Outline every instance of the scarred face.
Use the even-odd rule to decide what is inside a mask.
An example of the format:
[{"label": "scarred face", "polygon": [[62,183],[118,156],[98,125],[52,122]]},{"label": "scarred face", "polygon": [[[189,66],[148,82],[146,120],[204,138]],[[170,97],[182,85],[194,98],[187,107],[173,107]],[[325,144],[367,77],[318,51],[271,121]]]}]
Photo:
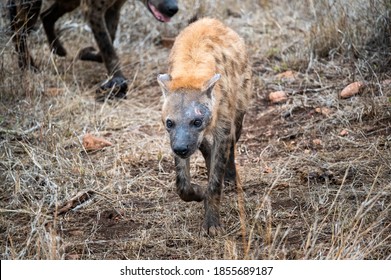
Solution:
[{"label": "scarred face", "polygon": [[176,155],[182,158],[188,158],[198,149],[203,139],[205,129],[207,128],[211,121],[212,116],[210,108],[210,102],[204,98],[199,98],[201,95],[194,93],[188,93],[184,94],[178,93],[171,93],[166,99],[163,110],[162,120],[170,136],[171,148]]},{"label": "scarred face", "polygon": [[171,147],[174,153],[181,158],[185,159],[191,156],[200,146],[204,138],[204,134],[213,120],[213,108],[214,104],[213,89],[214,85],[220,78],[219,73],[212,77],[206,84],[204,90],[180,89],[170,93],[168,85],[171,79],[168,74],[158,76],[158,81],[162,89],[164,97],[164,102],[162,110],[162,121],[170,137]]}]

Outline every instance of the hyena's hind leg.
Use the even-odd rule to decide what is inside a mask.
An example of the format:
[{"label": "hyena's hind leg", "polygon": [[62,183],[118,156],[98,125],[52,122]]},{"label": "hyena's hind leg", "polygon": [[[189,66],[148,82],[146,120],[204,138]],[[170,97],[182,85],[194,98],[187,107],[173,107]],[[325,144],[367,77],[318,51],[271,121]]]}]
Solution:
[{"label": "hyena's hind leg", "polygon": [[[119,98],[126,98],[127,89],[128,87],[126,79],[121,69],[121,64],[118,57],[112,42],[111,37],[106,25],[105,16],[105,10],[90,7],[87,12],[87,17],[95,39],[102,57],[104,63],[109,75],[112,75],[111,79],[102,84],[100,87],[99,93],[103,93],[103,98],[110,98],[114,97]],[[120,0],[115,3],[120,3],[124,0]],[[106,93],[110,93],[106,96],[105,95]],[[102,99],[101,96],[97,98]]]},{"label": "hyena's hind leg", "polygon": [[[126,1],[127,0],[118,0],[110,7],[109,7],[105,13],[105,21],[107,29],[110,35],[111,41],[114,42],[117,29],[120,18],[120,14],[121,8]],[[102,63],[103,59],[101,52],[97,52],[94,47],[90,46],[83,49],[79,52],[79,59],[87,61],[92,61]]]},{"label": "hyena's hind leg", "polygon": [[230,152],[226,169],[224,179],[224,184],[227,186],[236,186],[236,183],[237,173],[235,160],[236,144],[240,137],[241,136],[243,119],[245,114],[246,113],[240,113],[236,119],[235,122],[235,139],[232,139],[231,143]]},{"label": "hyena's hind leg", "polygon": [[14,43],[16,51],[18,55],[18,64],[21,69],[31,68],[34,71],[38,71],[38,69],[30,55],[27,44],[27,37],[29,30],[31,30],[35,24],[38,18],[41,9],[42,1],[38,0],[34,1],[20,1],[8,0],[8,8],[10,20],[10,26],[13,33],[12,39]]},{"label": "hyena's hind leg", "polygon": [[230,152],[227,165],[225,172],[224,179],[224,183],[226,187],[235,186],[236,184],[236,178],[237,174],[235,160],[235,154],[236,144],[235,140],[232,140],[231,143]]},{"label": "hyena's hind leg", "polygon": [[204,202],[205,210],[205,216],[203,224],[203,227],[207,234],[211,236],[215,236],[220,234],[222,230],[220,220],[220,213],[219,213],[222,189],[223,181],[225,176],[226,170],[228,164],[230,153],[230,148],[232,140],[230,136],[225,139],[223,139],[213,144],[211,156],[212,159],[210,169],[210,176],[207,190],[205,196]]},{"label": "hyena's hind leg", "polygon": [[60,41],[55,32],[55,24],[58,19],[65,14],[72,11],[80,5],[80,0],[74,0],[64,1],[58,0],[45,11],[41,14],[41,18],[45,32],[46,32],[47,38],[52,51],[57,55],[62,56],[66,56],[67,52]]}]

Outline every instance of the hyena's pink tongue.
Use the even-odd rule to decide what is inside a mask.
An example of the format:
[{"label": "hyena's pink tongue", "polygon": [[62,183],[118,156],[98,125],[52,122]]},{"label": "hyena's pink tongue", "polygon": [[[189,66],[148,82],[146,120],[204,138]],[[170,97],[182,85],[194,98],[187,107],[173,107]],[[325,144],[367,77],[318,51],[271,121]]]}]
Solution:
[{"label": "hyena's pink tongue", "polygon": [[163,14],[153,5],[149,2],[148,4],[150,9],[157,20],[161,21],[162,22],[168,22],[172,19],[171,18]]}]

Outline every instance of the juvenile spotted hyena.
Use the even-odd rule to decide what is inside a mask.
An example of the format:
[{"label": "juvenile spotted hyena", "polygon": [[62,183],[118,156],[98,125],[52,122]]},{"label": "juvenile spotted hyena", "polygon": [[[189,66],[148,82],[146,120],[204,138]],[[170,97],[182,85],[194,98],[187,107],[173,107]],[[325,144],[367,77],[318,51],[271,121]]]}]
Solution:
[{"label": "juvenile spotted hyena", "polygon": [[[66,56],[66,51],[55,32],[55,24],[58,19],[65,14],[72,11],[81,5],[81,1],[85,4],[87,20],[92,30],[100,51],[98,53],[91,47],[85,49],[79,54],[79,59],[100,62],[105,64],[108,74],[114,76],[110,81],[102,85],[102,90],[110,89],[115,86],[116,87],[117,97],[122,97],[126,94],[127,86],[126,79],[121,70],[121,65],[113,45],[120,16],[120,10],[126,0],[57,0],[46,10],[40,15],[40,9],[41,11],[42,0],[8,0],[8,5],[11,24],[11,28],[14,34],[13,39],[18,55],[19,66],[22,68],[32,67],[36,71],[38,69],[34,63],[29,53],[26,39],[28,31],[34,26],[39,16],[41,16],[43,26],[53,53],[62,56]],[[140,0],[158,21],[167,22],[178,12],[177,0]]]},{"label": "juvenile spotted hyena", "polygon": [[[162,120],[169,134],[171,146],[175,156],[176,176],[176,184],[177,192],[184,201],[204,201],[205,209],[205,216],[203,226],[209,235],[217,235],[221,230],[219,208],[223,182],[232,184],[236,184],[235,145],[241,134],[243,119],[251,97],[251,70],[243,39],[231,29],[225,26],[218,20],[205,18],[192,23],[180,33],[176,39],[169,58],[169,74],[158,75],[158,81],[162,89],[164,97],[164,102],[162,110]],[[205,193],[199,185],[190,183],[189,158],[198,148],[205,159],[208,175],[208,186]]]}]

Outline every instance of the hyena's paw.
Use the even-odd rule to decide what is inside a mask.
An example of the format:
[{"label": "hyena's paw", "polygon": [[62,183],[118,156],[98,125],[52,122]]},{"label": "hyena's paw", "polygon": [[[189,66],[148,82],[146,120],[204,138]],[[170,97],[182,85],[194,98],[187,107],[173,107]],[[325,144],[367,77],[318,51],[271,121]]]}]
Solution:
[{"label": "hyena's paw", "polygon": [[200,186],[196,184],[191,184],[192,191],[193,201],[195,201],[200,202],[204,200],[205,196],[204,189]]},{"label": "hyena's paw", "polygon": [[190,187],[189,187],[182,189],[178,189],[178,193],[182,200],[186,201],[187,202],[194,201],[199,202],[203,201],[205,196],[204,191],[202,187],[196,184],[191,184]]},{"label": "hyena's paw", "polygon": [[204,220],[203,224],[203,228],[206,234],[211,237],[220,236],[222,235],[223,231],[223,229],[220,223],[220,218],[218,213],[211,211],[209,211],[207,210]]},{"label": "hyena's paw", "polygon": [[92,47],[87,47],[80,50],[78,54],[78,58],[81,60],[88,61],[92,61],[102,63],[103,61],[103,59],[101,53],[97,51],[94,47],[90,46]]},{"label": "hyena's paw", "polygon": [[52,52],[57,55],[61,57],[65,57],[67,55],[67,51],[66,50],[59,41],[55,40],[53,43],[52,47],[51,48]]},{"label": "hyena's paw", "polygon": [[96,96],[97,101],[104,101],[108,99],[118,98],[121,99],[126,99],[127,89],[128,88],[127,83],[125,78],[121,77],[115,77],[102,84],[96,93],[97,93],[97,98]]}]

